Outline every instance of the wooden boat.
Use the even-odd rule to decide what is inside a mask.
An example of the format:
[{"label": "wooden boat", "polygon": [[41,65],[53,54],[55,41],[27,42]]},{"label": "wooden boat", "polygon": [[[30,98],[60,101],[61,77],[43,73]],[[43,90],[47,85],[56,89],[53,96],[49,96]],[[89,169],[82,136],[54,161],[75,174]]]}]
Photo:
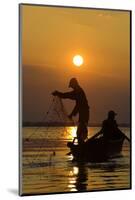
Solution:
[{"label": "wooden boat", "polygon": [[103,137],[98,138],[93,140],[89,139],[87,141],[80,145],[76,144],[72,142],[68,142],[67,145],[70,149],[71,153],[73,156],[73,160],[75,161],[92,162],[102,162],[107,160],[111,157],[117,154],[121,154],[120,153],[122,150],[123,143],[125,138],[126,137],[122,136],[121,137],[116,139],[110,140],[105,141]]}]

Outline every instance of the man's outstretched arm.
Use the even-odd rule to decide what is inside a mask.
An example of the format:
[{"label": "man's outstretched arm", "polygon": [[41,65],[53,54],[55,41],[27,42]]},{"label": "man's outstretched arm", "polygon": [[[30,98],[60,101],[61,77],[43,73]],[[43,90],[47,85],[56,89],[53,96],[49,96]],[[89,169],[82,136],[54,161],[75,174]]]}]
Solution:
[{"label": "man's outstretched arm", "polygon": [[64,93],[57,91],[56,91],[52,93],[52,95],[60,97],[60,98],[64,98],[64,99],[68,98],[69,99],[73,99],[74,101],[76,94],[75,96],[75,92],[73,91]]}]

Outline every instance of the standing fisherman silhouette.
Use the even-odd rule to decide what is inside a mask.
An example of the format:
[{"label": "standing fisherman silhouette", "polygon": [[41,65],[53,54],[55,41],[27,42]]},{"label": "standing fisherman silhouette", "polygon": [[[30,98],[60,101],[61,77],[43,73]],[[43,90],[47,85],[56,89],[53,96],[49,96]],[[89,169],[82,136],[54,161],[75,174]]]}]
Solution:
[{"label": "standing fisherman silhouette", "polygon": [[84,143],[84,142],[87,137],[88,132],[87,127],[89,119],[89,108],[87,99],[85,94],[83,90],[80,86],[76,78],[72,78],[69,83],[69,88],[70,86],[73,90],[69,92],[63,93],[58,91],[54,91],[52,94],[52,95],[57,96],[64,99],[69,98],[67,99],[75,100],[76,102],[76,104],[73,110],[69,116],[68,116],[71,120],[72,118],[72,117],[77,115],[78,114],[79,114],[79,118],[77,130],[77,135],[78,143],[79,145]]}]

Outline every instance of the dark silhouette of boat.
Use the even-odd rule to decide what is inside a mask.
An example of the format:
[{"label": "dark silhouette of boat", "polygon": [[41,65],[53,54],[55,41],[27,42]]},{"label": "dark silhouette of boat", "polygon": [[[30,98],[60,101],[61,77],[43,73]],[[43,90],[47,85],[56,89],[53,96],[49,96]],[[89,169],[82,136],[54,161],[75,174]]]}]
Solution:
[{"label": "dark silhouette of boat", "polygon": [[87,141],[80,145],[77,144],[73,142],[68,142],[67,145],[70,149],[70,154],[74,155],[73,156],[73,161],[90,162],[102,162],[106,161],[110,158],[121,153],[123,144],[125,137],[121,135],[120,137],[116,139],[116,138],[111,140],[107,140],[107,142],[103,137],[97,138],[92,140],[91,138],[87,140]]}]

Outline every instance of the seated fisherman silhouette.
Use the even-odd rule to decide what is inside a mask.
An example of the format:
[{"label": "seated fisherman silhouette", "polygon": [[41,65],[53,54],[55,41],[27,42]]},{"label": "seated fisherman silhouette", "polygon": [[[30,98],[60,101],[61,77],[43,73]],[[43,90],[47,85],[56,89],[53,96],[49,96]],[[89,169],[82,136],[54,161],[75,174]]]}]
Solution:
[{"label": "seated fisherman silhouette", "polygon": [[87,127],[89,119],[89,108],[87,99],[85,94],[83,90],[80,86],[76,78],[72,78],[69,83],[69,88],[70,86],[73,90],[69,92],[63,93],[58,91],[54,91],[52,94],[55,96],[57,96],[64,99],[70,99],[75,101],[76,103],[76,104],[73,110],[69,116],[68,116],[71,120],[72,118],[72,117],[77,115],[78,114],[79,114],[79,118],[78,122],[77,133],[78,144],[83,144],[83,143],[87,137],[87,132],[88,134]]},{"label": "seated fisherman silhouette", "polygon": [[90,139],[94,139],[98,136],[102,134],[103,135],[103,139],[106,141],[116,139],[118,139],[123,136],[123,134],[119,128],[118,129],[118,125],[115,119],[115,117],[117,114],[112,110],[111,109],[108,113],[108,115],[107,119],[103,121],[101,130],[94,136]]},{"label": "seated fisherman silhouette", "polygon": [[105,140],[114,139],[116,135],[116,134],[118,131],[118,125],[115,119],[115,117],[117,114],[112,110],[108,112],[108,117],[107,119],[103,121],[102,126],[102,130],[101,128],[100,133],[103,133],[103,136]]},{"label": "seated fisherman silhouette", "polygon": [[102,128],[100,132],[103,133],[103,136],[105,140],[116,139],[117,139],[118,135],[120,131],[118,128],[118,125],[115,119],[115,117],[117,114],[112,110],[108,112],[108,117],[107,119],[103,121],[102,126]]}]

